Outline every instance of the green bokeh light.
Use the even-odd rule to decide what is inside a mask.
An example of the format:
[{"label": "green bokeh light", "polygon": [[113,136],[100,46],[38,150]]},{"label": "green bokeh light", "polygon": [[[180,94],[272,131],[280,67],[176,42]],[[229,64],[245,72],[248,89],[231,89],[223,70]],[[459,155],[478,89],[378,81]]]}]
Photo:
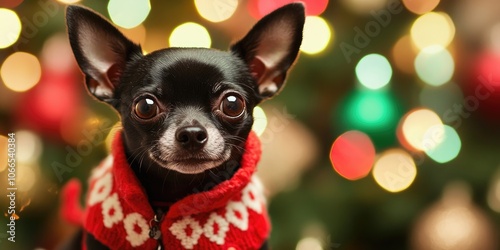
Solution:
[{"label": "green bokeh light", "polygon": [[392,76],[392,69],[390,64],[388,60],[384,56],[377,54],[370,54],[365,56],[360,60],[356,66],[356,75],[360,83],[364,86],[370,89],[380,89],[388,84]]},{"label": "green bokeh light", "polygon": [[439,45],[435,45],[423,49],[417,56],[415,60],[415,69],[420,79],[426,83],[433,86],[439,86],[447,82],[451,79],[454,72],[455,65],[453,59],[451,55],[447,49]]},{"label": "green bokeh light", "polygon": [[359,90],[351,93],[340,105],[334,121],[334,125],[340,125],[341,131],[352,130],[358,130],[367,133],[373,140],[377,146],[387,146],[395,141],[395,131],[399,118],[401,115],[400,106],[391,92],[382,90],[372,91],[374,90]]},{"label": "green bokeh light", "polygon": [[445,163],[450,161],[456,158],[460,151],[461,147],[461,141],[459,136],[453,127],[447,125],[443,125],[443,128],[435,129],[437,128],[432,127],[428,130],[425,136],[426,143],[427,147],[425,152],[430,158],[439,163]]},{"label": "green bokeh light", "polygon": [[147,17],[151,9],[150,0],[110,0],[108,4],[108,10],[111,20],[117,25],[128,29],[133,28],[141,24]]}]

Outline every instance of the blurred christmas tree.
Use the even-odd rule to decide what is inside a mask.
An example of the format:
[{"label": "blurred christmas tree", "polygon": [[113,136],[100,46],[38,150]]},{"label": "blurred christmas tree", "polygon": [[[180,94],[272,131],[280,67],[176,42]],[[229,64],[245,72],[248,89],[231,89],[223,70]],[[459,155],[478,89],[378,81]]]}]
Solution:
[{"label": "blurred christmas tree", "polygon": [[[495,0],[424,1],[356,0],[328,1],[305,1],[308,15],[301,55],[289,77],[287,86],[279,97],[262,105],[263,111],[255,115],[264,150],[259,172],[269,192],[269,210],[274,225],[270,243],[274,249],[494,249],[499,246],[500,204],[499,147],[500,69],[500,3]],[[141,45],[146,53],[168,46],[193,46],[223,49],[247,32],[255,21],[274,9],[291,1],[239,0],[151,1],[0,0],[0,147],[0,152],[7,152],[8,133],[15,133],[17,142],[17,198],[16,243],[9,243],[7,230],[0,227],[0,249],[31,249],[38,247],[51,249],[76,229],[62,221],[58,216],[59,190],[70,178],[86,179],[90,171],[108,152],[109,139],[119,125],[117,115],[109,108],[88,97],[65,35],[64,6],[75,1],[107,16],[130,38]],[[7,181],[0,181],[0,207],[6,216],[0,219],[1,226],[9,222]],[[0,153],[0,180],[8,180],[7,153]]]}]

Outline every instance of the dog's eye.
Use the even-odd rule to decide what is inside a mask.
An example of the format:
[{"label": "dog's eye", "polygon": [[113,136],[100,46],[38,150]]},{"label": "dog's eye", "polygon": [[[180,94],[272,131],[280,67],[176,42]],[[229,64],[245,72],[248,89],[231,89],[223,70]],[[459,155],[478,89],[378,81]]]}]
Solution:
[{"label": "dog's eye", "polygon": [[149,98],[142,98],[135,106],[135,113],[139,118],[144,119],[150,119],[157,115],[159,113],[159,109],[158,106],[153,99]]},{"label": "dog's eye", "polygon": [[225,95],[220,105],[220,109],[222,113],[231,118],[236,118],[240,117],[243,113],[245,109],[245,102],[241,96],[237,94],[233,93],[228,93],[230,94]]}]

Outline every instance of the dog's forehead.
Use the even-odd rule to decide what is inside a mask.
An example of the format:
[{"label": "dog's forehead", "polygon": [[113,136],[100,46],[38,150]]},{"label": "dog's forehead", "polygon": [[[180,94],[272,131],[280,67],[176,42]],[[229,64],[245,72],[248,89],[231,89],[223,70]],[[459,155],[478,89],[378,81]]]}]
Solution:
[{"label": "dog's forehead", "polygon": [[193,48],[168,48],[170,49],[159,50],[145,56],[139,64],[133,69],[141,68],[142,74],[132,74],[132,78],[142,83],[134,86],[131,92],[138,94],[142,92],[146,92],[153,93],[159,97],[172,102],[184,103],[185,102],[207,102],[211,98],[216,98],[216,96],[210,96],[210,93],[222,93],[223,90],[228,89],[236,90],[246,95],[244,92],[251,91],[248,83],[249,75],[249,71],[245,63],[236,56],[228,52],[220,51],[211,49]]},{"label": "dog's forehead", "polygon": [[161,74],[162,77],[172,76],[173,80],[188,80],[191,78],[207,80],[218,80],[213,78],[220,78],[219,81],[230,81],[238,77],[238,74],[241,74],[241,70],[245,69],[241,62],[233,55],[227,52],[210,49],[198,48],[171,48],[158,51],[153,56],[152,60],[153,60],[150,74]]}]

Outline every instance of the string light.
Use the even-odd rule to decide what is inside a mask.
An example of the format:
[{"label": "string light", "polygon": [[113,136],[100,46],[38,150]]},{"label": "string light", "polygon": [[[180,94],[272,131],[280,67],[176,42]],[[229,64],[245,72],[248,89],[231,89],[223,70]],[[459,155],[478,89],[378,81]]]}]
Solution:
[{"label": "string light", "polygon": [[21,22],[17,14],[13,11],[9,9],[0,8],[0,49],[8,47],[15,43],[18,39],[20,35],[22,27]]},{"label": "string light", "polygon": [[401,149],[391,149],[384,152],[377,160],[373,168],[373,176],[375,180],[381,187],[390,192],[399,192],[408,188],[413,182],[417,173],[416,166],[412,157],[408,153]]},{"label": "string light", "polygon": [[111,20],[117,25],[128,29],[136,27],[144,21],[150,13],[151,7],[149,0],[110,0],[108,4],[108,10]]},{"label": "string light", "polygon": [[318,16],[307,16],[304,26],[303,36],[303,40],[301,45],[300,50],[308,54],[316,54],[324,51],[330,42],[333,36],[333,32],[328,24],[326,20]]},{"label": "string light", "polygon": [[16,52],[7,57],[0,69],[0,75],[6,87],[14,91],[19,92],[24,92],[32,88],[39,82],[41,75],[41,66],[38,60],[34,55],[24,52]]},{"label": "string light", "polygon": [[170,47],[193,47],[210,48],[211,44],[211,39],[209,34],[205,27],[199,24],[191,22],[186,22],[176,27],[172,32],[169,38],[169,43]]},{"label": "string light", "polygon": [[369,174],[374,162],[375,156],[375,148],[370,138],[365,134],[359,131],[348,131],[337,138],[333,144],[330,151],[330,160],[335,171],[340,175],[349,180],[356,180],[364,177]]}]

